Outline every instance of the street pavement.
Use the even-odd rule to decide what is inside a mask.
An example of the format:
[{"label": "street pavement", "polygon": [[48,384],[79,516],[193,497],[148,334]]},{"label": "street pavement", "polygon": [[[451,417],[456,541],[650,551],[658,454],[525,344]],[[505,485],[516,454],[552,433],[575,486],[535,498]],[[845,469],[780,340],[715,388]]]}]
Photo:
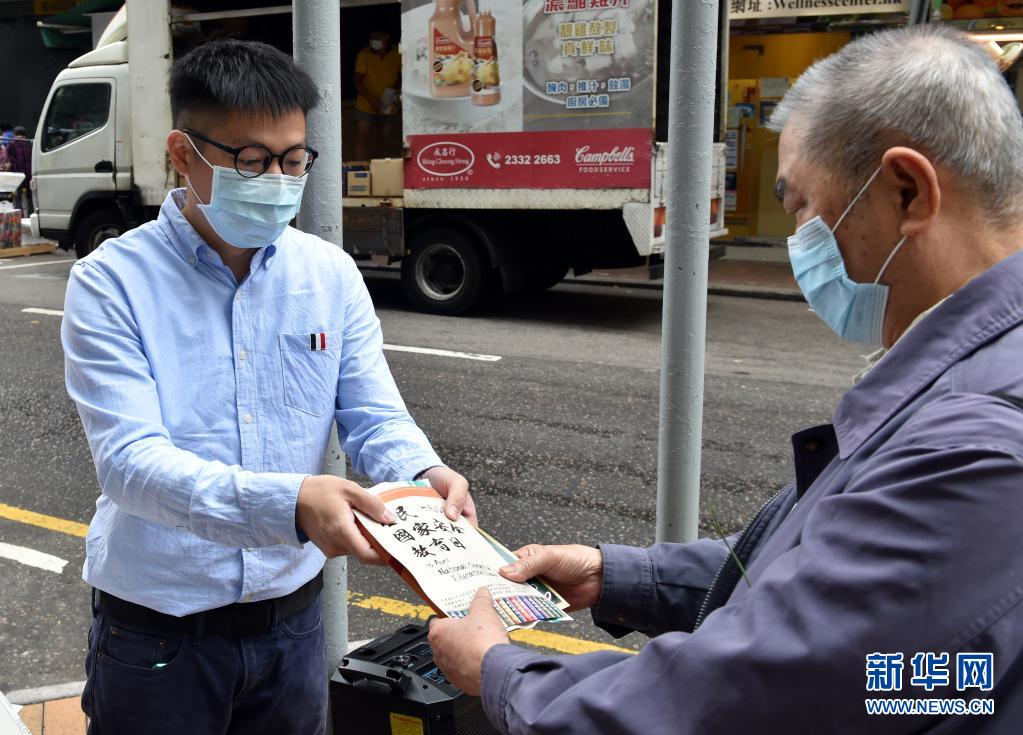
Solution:
[{"label": "street pavement", "polygon": [[[528,542],[649,544],[654,537],[660,348],[661,292],[654,290],[569,283],[532,297],[496,302],[471,317],[443,318],[409,312],[393,275],[367,275],[388,345],[498,356],[489,361],[392,349],[386,355],[410,410],[447,463],[469,477],[484,527],[512,548]],[[75,408],[64,392],[59,327],[70,256],[59,251],[51,255],[0,261],[0,550],[0,581],[0,692],[80,681],[89,613],[88,588],[79,580],[84,553],[81,525],[55,530],[53,518],[88,524],[99,489]],[[829,421],[832,408],[862,364],[861,349],[841,342],[800,302],[710,296],[709,303],[701,535],[716,535],[714,516],[726,532],[739,528],[790,476],[790,434],[804,427]],[[389,569],[350,567],[350,640],[371,638],[397,628],[422,605]],[[571,640],[640,647],[639,635],[614,642],[580,615],[578,621],[545,629]],[[26,557],[12,547],[42,552],[48,557]]]}]

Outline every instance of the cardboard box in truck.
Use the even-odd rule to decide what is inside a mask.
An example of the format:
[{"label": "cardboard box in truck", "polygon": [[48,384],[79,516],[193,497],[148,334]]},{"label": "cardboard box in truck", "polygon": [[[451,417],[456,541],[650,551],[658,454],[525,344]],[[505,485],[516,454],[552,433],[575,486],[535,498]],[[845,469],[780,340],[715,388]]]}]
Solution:
[{"label": "cardboard box in truck", "polygon": [[401,196],[403,188],[403,174],[404,160],[399,158],[390,158],[386,159],[373,159],[370,164],[371,178],[371,189],[373,197],[388,197]]},{"label": "cardboard box in truck", "polygon": [[371,196],[371,173],[367,171],[349,171],[347,175],[347,181],[346,185],[347,191],[347,195],[351,197],[366,196]]}]

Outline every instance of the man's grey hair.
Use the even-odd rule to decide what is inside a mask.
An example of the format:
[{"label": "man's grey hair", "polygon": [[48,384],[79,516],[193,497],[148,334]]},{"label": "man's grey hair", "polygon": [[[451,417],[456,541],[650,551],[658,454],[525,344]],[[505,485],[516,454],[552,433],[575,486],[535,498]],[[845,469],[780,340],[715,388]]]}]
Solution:
[{"label": "man's grey hair", "polygon": [[945,24],[927,24],[876,33],[853,41],[834,54],[813,64],[796,82],[775,109],[768,126],[779,133],[791,120],[802,157],[822,166],[851,193],[858,189],[879,164],[885,151],[894,146],[908,146],[947,168],[999,224],[1004,224],[1023,213],[1023,121],[1016,100],[991,57],[977,42]]}]

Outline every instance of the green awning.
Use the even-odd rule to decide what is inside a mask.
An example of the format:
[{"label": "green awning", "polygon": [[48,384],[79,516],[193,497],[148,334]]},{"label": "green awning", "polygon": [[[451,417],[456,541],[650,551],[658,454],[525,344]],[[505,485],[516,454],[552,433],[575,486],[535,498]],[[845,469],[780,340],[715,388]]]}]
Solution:
[{"label": "green awning", "polygon": [[73,8],[47,17],[40,21],[40,29],[44,45],[48,48],[70,48],[88,50],[92,48],[91,20],[88,13],[116,11],[124,4],[124,0],[84,0]]}]

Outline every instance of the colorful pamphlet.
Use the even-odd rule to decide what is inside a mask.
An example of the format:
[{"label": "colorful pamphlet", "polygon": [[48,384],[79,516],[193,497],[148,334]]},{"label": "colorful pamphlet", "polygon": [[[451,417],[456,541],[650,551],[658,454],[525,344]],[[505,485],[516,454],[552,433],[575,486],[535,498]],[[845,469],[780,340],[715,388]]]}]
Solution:
[{"label": "colorful pamphlet", "polygon": [[453,522],[444,515],[445,500],[425,480],[408,483],[387,483],[371,489],[396,516],[397,521],[390,525],[380,524],[355,510],[361,530],[374,548],[425,601],[442,617],[466,617],[473,598],[480,587],[487,587],[494,598],[494,609],[508,630],[532,626],[541,621],[556,622],[572,619],[564,611],[569,605],[554,589],[540,579],[530,580],[526,583],[511,582],[498,573],[499,568],[516,559],[512,553],[486,533],[476,528],[463,517]]}]

